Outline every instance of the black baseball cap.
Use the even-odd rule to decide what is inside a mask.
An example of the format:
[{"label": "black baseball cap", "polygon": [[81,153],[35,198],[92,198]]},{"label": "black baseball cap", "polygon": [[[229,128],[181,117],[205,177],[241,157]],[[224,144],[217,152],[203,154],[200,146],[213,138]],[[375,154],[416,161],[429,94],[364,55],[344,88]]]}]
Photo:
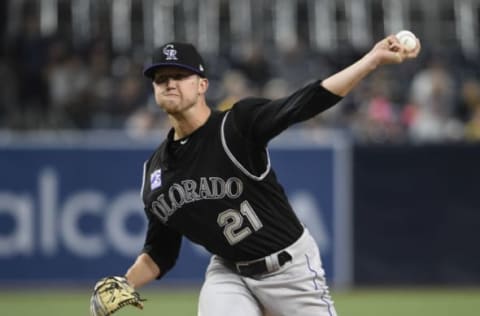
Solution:
[{"label": "black baseball cap", "polygon": [[158,48],[154,51],[151,64],[145,67],[143,73],[147,78],[153,79],[156,70],[161,67],[171,66],[183,68],[193,72],[202,77],[206,77],[206,69],[202,58],[194,46],[188,43],[170,42]]}]

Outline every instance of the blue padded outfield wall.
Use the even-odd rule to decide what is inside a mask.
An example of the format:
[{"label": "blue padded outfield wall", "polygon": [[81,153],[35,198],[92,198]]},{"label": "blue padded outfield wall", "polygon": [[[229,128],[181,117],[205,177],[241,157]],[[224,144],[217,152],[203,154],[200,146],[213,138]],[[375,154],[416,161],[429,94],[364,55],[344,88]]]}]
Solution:
[{"label": "blue padded outfield wall", "polygon": [[[127,144],[106,147],[100,144],[50,142],[45,144],[15,142],[11,145],[3,144],[0,149],[0,284],[20,283],[33,284],[47,281],[53,283],[73,283],[90,282],[106,275],[122,275],[133,261],[143,244],[146,225],[140,195],[143,162],[150,154],[155,145],[133,147]],[[308,145],[284,145],[275,142],[270,150],[273,165],[300,217],[307,225],[319,243],[329,281],[332,285],[347,286],[351,280],[349,225],[349,160],[347,147],[338,144]],[[203,248],[184,241],[178,264],[163,280],[167,282],[186,284],[199,284],[203,279],[209,256]]]}]

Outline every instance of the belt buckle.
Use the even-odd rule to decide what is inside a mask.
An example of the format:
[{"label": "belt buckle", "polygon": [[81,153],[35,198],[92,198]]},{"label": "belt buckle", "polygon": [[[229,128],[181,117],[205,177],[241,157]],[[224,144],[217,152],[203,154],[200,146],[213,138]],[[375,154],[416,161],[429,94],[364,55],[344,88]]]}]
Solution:
[{"label": "belt buckle", "polygon": [[278,259],[278,265],[275,269],[271,269],[267,266],[266,257],[254,260],[235,263],[235,269],[240,275],[247,276],[258,274],[273,272],[277,270],[281,267],[287,262],[292,260],[292,256],[287,251],[283,251],[279,253],[273,255]]},{"label": "belt buckle", "polygon": [[235,267],[237,271],[237,272],[241,273],[242,269],[242,267],[248,267],[249,265],[249,263],[245,263],[239,262],[241,263],[235,263]]},{"label": "belt buckle", "polygon": [[251,275],[252,271],[251,271],[247,271],[250,269],[251,270],[252,266],[253,265],[257,263],[261,262],[265,259],[264,258],[260,258],[252,261],[242,262],[235,263],[235,267],[237,271],[240,275],[248,276]]}]

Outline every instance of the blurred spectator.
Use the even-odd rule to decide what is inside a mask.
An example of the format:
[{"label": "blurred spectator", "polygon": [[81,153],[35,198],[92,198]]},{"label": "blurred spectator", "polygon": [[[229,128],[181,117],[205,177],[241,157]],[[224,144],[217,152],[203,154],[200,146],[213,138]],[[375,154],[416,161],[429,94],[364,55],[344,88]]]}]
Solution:
[{"label": "blurred spectator", "polygon": [[222,86],[223,98],[219,102],[217,106],[218,110],[224,111],[230,109],[233,105],[236,102],[242,98],[246,97],[251,94],[249,88],[248,81],[245,75],[238,71],[234,70],[230,70],[225,73],[222,79]]},{"label": "blurred spectator", "polygon": [[276,99],[282,98],[286,96],[290,93],[290,90],[288,84],[286,80],[282,78],[272,78],[264,85],[261,93],[264,98],[271,99],[271,100]]},{"label": "blurred spectator", "polygon": [[147,103],[139,108],[126,119],[125,126],[127,133],[131,136],[135,138],[139,138],[143,137],[152,131],[159,130],[166,130],[169,128],[168,117],[156,104],[152,96],[147,102]]},{"label": "blurred spectator", "polygon": [[471,117],[469,121],[467,123],[465,127],[465,136],[466,140],[470,141],[474,141],[476,142],[480,141],[480,103],[473,112]]},{"label": "blurred spectator", "polygon": [[26,17],[22,20],[21,29],[17,37],[12,39],[12,43],[9,45],[12,67],[17,75],[19,103],[17,107],[14,120],[17,127],[23,128],[27,128],[31,126],[42,127],[45,123],[45,119],[48,109],[48,89],[44,71],[44,67],[46,63],[46,53],[47,43],[40,33],[39,20],[35,10],[33,9],[26,12]]},{"label": "blurred spectator", "polygon": [[279,56],[271,61],[275,66],[274,67],[277,71],[274,75],[285,79],[292,90],[293,91],[300,88],[310,81],[325,77],[322,73],[326,68],[319,65],[321,57],[320,55],[310,55],[309,50],[305,48],[303,43],[299,42],[298,44],[285,47],[285,50],[279,52]]},{"label": "blurred spectator", "polygon": [[420,107],[429,109],[436,108],[443,113],[451,113],[454,107],[454,90],[455,92],[454,82],[452,75],[446,65],[444,60],[439,57],[434,57],[426,66],[426,67],[415,74],[411,83],[410,90],[410,100]]},{"label": "blurred spectator", "polygon": [[111,121],[109,111],[115,89],[114,77],[112,73],[112,64],[113,62],[108,45],[105,40],[97,39],[94,42],[88,52],[88,65],[90,76],[89,89],[91,116],[91,127],[96,128],[104,128],[109,127]]},{"label": "blurred spectator", "polygon": [[116,95],[114,96],[110,105],[110,113],[112,117],[112,127],[121,128],[124,124],[125,119],[134,113],[138,109],[144,106],[145,102],[145,96],[142,83],[138,79],[138,75],[130,75],[120,79],[118,85]]},{"label": "blurred spectator", "polygon": [[255,88],[259,88],[263,86],[270,79],[272,75],[271,66],[266,57],[264,49],[261,48],[261,46],[255,43],[251,43],[253,44],[247,46],[243,55],[240,59],[232,62],[232,68],[237,70],[244,74],[246,78]]},{"label": "blurred spectator", "polygon": [[399,113],[398,107],[391,99],[391,89],[389,75],[386,71],[382,71],[373,75],[368,84],[362,90],[361,96],[357,96],[361,102],[356,115],[354,115],[352,124],[353,134],[356,139],[362,142],[373,142],[377,143],[396,142],[404,141],[405,135],[405,131]]},{"label": "blurred spectator", "polygon": [[88,121],[91,111],[89,99],[87,98],[90,79],[88,69],[80,56],[70,53],[64,41],[55,41],[49,48],[49,62],[46,69],[46,76],[48,81],[50,105],[51,109],[49,114],[48,123],[50,127],[71,128],[84,128],[89,127]]},{"label": "blurred spectator", "polygon": [[460,89],[459,113],[459,117],[464,121],[468,121],[474,111],[480,102],[480,82],[477,78],[471,77],[465,79],[461,84]]},{"label": "blurred spectator", "polygon": [[0,129],[5,127],[10,129],[15,114],[16,108],[18,104],[17,87],[17,83],[15,79],[15,74],[13,70],[8,64],[0,60],[0,82],[2,83],[0,86]]},{"label": "blurred spectator", "polygon": [[429,63],[426,68],[416,73],[411,83],[410,96],[411,106],[413,109],[410,121],[409,132],[413,141],[420,142],[435,142],[458,139],[462,133],[461,123],[453,116],[455,105],[454,101],[455,89],[453,78],[443,60],[436,58]]},{"label": "blurred spectator", "polygon": [[480,81],[473,79],[468,79],[463,83],[461,91],[461,99],[466,111],[465,138],[470,141],[480,141]]}]

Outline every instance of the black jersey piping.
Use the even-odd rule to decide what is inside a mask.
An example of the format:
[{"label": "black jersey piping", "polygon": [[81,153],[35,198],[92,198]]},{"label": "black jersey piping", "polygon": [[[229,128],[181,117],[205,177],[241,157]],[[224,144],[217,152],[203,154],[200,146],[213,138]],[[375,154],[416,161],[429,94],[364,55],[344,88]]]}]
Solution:
[{"label": "black jersey piping", "polygon": [[222,120],[221,129],[221,141],[225,152],[229,158],[234,164],[237,168],[241,170],[244,174],[253,179],[253,180],[260,181],[264,179],[270,171],[271,167],[271,165],[269,153],[267,148],[265,148],[266,153],[267,157],[267,164],[265,172],[264,172],[259,176],[257,176],[249,172],[235,157],[228,147],[226,141],[224,130],[224,128],[227,116],[228,116],[229,112],[227,112],[223,118]]}]

